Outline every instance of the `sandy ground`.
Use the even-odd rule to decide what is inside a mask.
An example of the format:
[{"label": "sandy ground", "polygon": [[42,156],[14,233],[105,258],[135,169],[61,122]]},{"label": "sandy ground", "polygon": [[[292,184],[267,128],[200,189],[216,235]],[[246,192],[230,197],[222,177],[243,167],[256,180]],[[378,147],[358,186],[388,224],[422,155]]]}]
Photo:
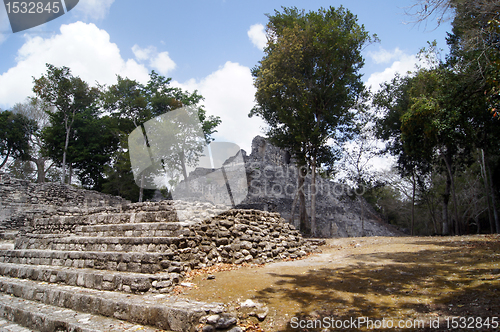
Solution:
[{"label": "sandy ground", "polygon": [[[405,331],[417,325],[416,330],[441,331],[497,331],[500,323],[500,236],[487,236],[438,237],[376,237],[329,239],[320,254],[314,254],[302,260],[272,263],[262,266],[250,266],[234,270],[215,273],[215,279],[208,279],[206,274],[201,274],[191,281],[197,286],[183,289],[184,296],[202,301],[226,303],[239,313],[241,324],[249,331],[303,331],[378,330]],[[242,308],[242,303],[250,299],[258,307]],[[267,317],[261,321],[253,315],[259,312]],[[344,321],[342,328],[334,328]]]}]

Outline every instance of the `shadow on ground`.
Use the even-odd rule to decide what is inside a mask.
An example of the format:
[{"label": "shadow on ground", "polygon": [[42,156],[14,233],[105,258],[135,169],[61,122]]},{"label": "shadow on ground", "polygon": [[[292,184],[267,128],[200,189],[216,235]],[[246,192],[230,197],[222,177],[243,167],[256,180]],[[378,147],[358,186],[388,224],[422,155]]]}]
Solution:
[{"label": "shadow on ground", "polygon": [[[367,316],[376,324],[376,320],[391,320],[395,327],[402,320],[408,327],[425,321],[426,327],[417,330],[441,331],[451,329],[451,316],[470,317],[480,317],[484,320],[488,317],[500,317],[500,238],[496,237],[481,238],[461,238],[437,241],[415,241],[412,245],[422,246],[426,248],[416,252],[389,252],[362,254],[356,255],[356,263],[347,267],[310,270],[299,275],[272,273],[273,277],[277,278],[276,287],[268,287],[257,292],[257,299],[265,303],[268,298],[279,298],[294,305],[299,309],[283,331],[322,331],[319,327],[328,328],[338,320],[349,320]],[[453,331],[471,331],[471,320],[461,320]],[[497,331],[493,325],[487,326],[474,321],[473,330]],[[329,330],[369,330],[377,325],[360,325],[352,329],[333,328]],[[430,319],[439,319],[439,329],[428,327]],[[392,331],[410,329],[387,328]]]}]

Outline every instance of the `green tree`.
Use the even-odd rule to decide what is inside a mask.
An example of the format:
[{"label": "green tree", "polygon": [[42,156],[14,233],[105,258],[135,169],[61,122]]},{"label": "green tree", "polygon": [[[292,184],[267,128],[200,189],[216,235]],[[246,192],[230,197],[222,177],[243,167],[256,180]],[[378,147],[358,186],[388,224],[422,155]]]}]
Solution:
[{"label": "green tree", "polygon": [[416,23],[422,23],[434,18],[438,25],[445,21],[452,20],[452,31],[449,35],[448,41],[451,58],[454,63],[454,69],[465,74],[471,85],[485,93],[490,103],[490,111],[497,118],[499,113],[494,113],[499,109],[500,73],[500,3],[496,1],[470,0],[415,0],[413,5],[407,9],[407,14],[414,17]]},{"label": "green tree", "polygon": [[[258,115],[268,123],[267,135],[274,144],[289,151],[297,161],[299,168],[299,177],[298,190],[300,206],[300,227],[302,232],[310,234],[315,228],[316,169],[322,165],[332,165],[339,152],[327,143],[332,139],[339,142],[346,138],[353,116],[352,110],[363,93],[364,88],[359,71],[364,63],[361,53],[363,46],[377,38],[370,36],[363,26],[358,24],[356,16],[343,7],[336,9],[331,7],[313,12],[306,13],[295,8],[283,8],[283,12],[275,11],[275,15],[268,15],[267,33],[268,41],[264,57],[252,71],[256,93],[257,106],[250,112],[249,116]],[[312,173],[311,220],[307,220],[303,187],[306,173],[310,167]]]},{"label": "green tree", "polygon": [[37,129],[36,122],[21,114],[14,113],[9,111],[0,112],[0,156],[4,159],[0,164],[0,169],[5,166],[10,157],[11,158],[22,160],[28,160],[31,148],[30,145],[30,137]]},{"label": "green tree", "polygon": [[[47,174],[55,164],[48,159],[43,153],[43,147],[42,132],[50,123],[50,118],[47,112],[49,108],[39,98],[29,98],[23,103],[18,103],[12,107],[12,111],[15,113],[21,114],[34,121],[37,125],[37,130],[32,133],[30,137],[30,153],[27,157],[27,161],[18,161],[21,163],[34,163],[36,166],[36,183],[42,183],[46,181]],[[26,170],[33,169],[28,166],[20,166]]]},{"label": "green tree", "polygon": [[[104,93],[102,99],[104,109],[110,112],[112,117],[118,120],[117,125],[120,142],[120,147],[114,157],[114,164],[111,169],[121,169],[121,176],[108,176],[108,183],[104,186],[106,191],[112,188],[131,188],[136,184],[130,183],[125,186],[121,183],[112,183],[116,181],[134,181],[130,162],[128,158],[128,136],[136,128],[144,128],[144,123],[156,117],[183,106],[191,105],[196,111],[204,132],[206,142],[212,141],[211,135],[215,132],[215,128],[220,124],[220,117],[208,116],[200,103],[204,98],[196,92],[190,93],[171,86],[171,78],[166,78],[153,71],[150,75],[150,79],[145,86],[136,81],[118,76],[117,83],[107,88]],[[141,184],[138,189],[139,201],[143,201],[145,180],[143,174],[140,181]],[[127,189],[126,192],[132,196],[135,191]]]},{"label": "green tree", "polygon": [[500,185],[494,183],[490,164],[490,160],[495,158],[499,153],[498,143],[500,139],[498,121],[491,121],[491,116],[497,119],[500,99],[500,11],[500,5],[496,2],[482,2],[469,0],[462,3],[457,1],[452,32],[449,36],[450,54],[448,61],[463,81],[463,94],[469,100],[474,100],[469,112],[474,111],[472,120],[476,130],[472,132],[476,147],[481,150],[482,173],[485,185],[485,191],[488,198],[488,208],[491,231],[500,232],[500,220],[497,210],[497,193]]},{"label": "green tree", "polygon": [[[453,233],[458,234],[464,231],[467,221],[463,214],[459,213],[461,206],[459,199],[464,187],[456,186],[455,180],[456,174],[462,174],[471,164],[476,153],[474,149],[479,149],[483,157],[481,171],[485,184],[486,196],[495,191],[491,184],[491,172],[488,172],[488,162],[491,156],[498,154],[499,129],[497,120],[493,122],[489,110],[495,115],[498,98],[498,85],[499,69],[498,62],[500,31],[498,20],[500,5],[494,1],[467,0],[463,1],[449,0],[416,1],[408,12],[417,18],[417,22],[423,22],[433,16],[438,17],[438,25],[446,18],[453,19],[453,29],[447,40],[451,50],[445,62],[435,61],[431,69],[422,69],[413,74],[403,78],[397,77],[383,88],[374,98],[375,105],[387,111],[379,123],[379,136],[389,140],[388,147],[394,153],[399,156],[398,163],[402,173],[409,170],[416,171],[416,183],[420,183],[424,196],[435,189],[425,189],[425,181],[418,179],[428,172],[443,173],[442,197],[443,201],[443,233],[447,233],[448,217],[448,202],[451,195],[453,202]],[[495,207],[495,197],[491,194],[490,224],[492,233],[495,228],[500,229]],[[434,179],[438,178],[436,173],[429,178]],[[432,186],[437,186],[434,181],[428,182]]]},{"label": "green tree", "polygon": [[88,108],[76,118],[74,125],[74,140],[67,153],[71,156],[72,163],[77,170],[77,174],[83,186],[90,189],[101,191],[104,180],[105,167],[111,162],[113,155],[119,147],[119,141],[117,120],[109,116],[98,116],[98,111]]},{"label": "green tree", "polygon": [[379,137],[389,139],[388,147],[394,154],[399,156],[398,163],[402,175],[411,174],[416,185],[427,172],[438,170],[443,171],[446,176],[446,184],[443,195],[443,232],[448,234],[448,205],[449,199],[453,198],[453,233],[461,234],[464,220],[458,213],[458,203],[454,177],[456,171],[468,167],[472,162],[474,147],[484,147],[485,141],[483,136],[488,132],[495,132],[492,126],[496,125],[485,111],[487,107],[485,94],[477,93],[466,76],[450,67],[450,63],[440,63],[430,69],[421,69],[414,74],[404,78],[396,78],[391,84],[387,84],[374,98],[374,105],[388,111],[379,122]]},{"label": "green tree", "polygon": [[[66,179],[66,160],[70,141],[74,133],[73,129],[73,125],[78,113],[80,113],[84,111],[95,103],[99,95],[99,90],[96,88],[90,88],[87,83],[78,77],[73,76],[69,68],[65,67],[58,68],[50,64],[47,64],[47,74],[37,79],[34,79],[34,86],[33,90],[37,96],[46,104],[55,108],[55,112],[49,111],[50,118],[52,125],[56,125],[61,124],[64,131],[62,140],[63,144],[57,144],[57,149],[61,149],[62,153],[62,158],[61,162],[62,170],[62,177],[61,182],[64,183]],[[56,141],[52,139],[55,145],[61,139]],[[54,145],[51,150],[55,151],[56,147]],[[59,154],[54,152],[57,158]]]}]

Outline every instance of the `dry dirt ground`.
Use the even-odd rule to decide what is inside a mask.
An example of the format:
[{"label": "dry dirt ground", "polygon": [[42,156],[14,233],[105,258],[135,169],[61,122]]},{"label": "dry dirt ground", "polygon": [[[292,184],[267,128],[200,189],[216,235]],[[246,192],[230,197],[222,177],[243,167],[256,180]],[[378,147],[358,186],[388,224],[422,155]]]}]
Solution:
[{"label": "dry dirt ground", "polygon": [[[301,260],[273,263],[262,266],[248,266],[228,271],[210,272],[213,276],[198,273],[191,280],[195,286],[181,289],[184,296],[202,301],[227,303],[239,312],[242,327],[246,327],[247,331],[314,331],[369,330],[406,331],[415,330],[438,331],[500,331],[500,235],[483,235],[478,236],[444,237],[377,237],[329,239],[320,254],[314,254]],[[246,303],[263,305],[259,308],[243,308],[242,303]],[[268,315],[261,321],[252,315],[259,312]]]}]

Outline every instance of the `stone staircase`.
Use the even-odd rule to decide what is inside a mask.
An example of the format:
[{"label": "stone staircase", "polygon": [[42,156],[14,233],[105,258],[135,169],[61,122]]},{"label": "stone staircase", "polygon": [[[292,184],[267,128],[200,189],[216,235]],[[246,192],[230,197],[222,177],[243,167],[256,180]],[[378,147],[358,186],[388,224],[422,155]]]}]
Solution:
[{"label": "stone staircase", "polygon": [[[0,331],[26,331],[26,328],[38,331],[168,331],[195,331],[201,329],[209,316],[212,325],[205,324],[204,331],[242,331],[236,325],[237,319],[230,313],[226,313],[224,304],[204,303],[182,299],[172,291],[181,284],[187,272],[219,263],[264,263],[278,259],[299,257],[316,248],[303,240],[298,232],[277,214],[252,210],[232,210],[224,212],[226,207],[205,204],[183,203],[164,201],[157,203],[136,203],[116,207],[66,208],[62,207],[50,217],[39,216],[28,221],[16,239],[14,248],[0,249]],[[188,221],[179,222],[176,210],[189,215]]]}]

